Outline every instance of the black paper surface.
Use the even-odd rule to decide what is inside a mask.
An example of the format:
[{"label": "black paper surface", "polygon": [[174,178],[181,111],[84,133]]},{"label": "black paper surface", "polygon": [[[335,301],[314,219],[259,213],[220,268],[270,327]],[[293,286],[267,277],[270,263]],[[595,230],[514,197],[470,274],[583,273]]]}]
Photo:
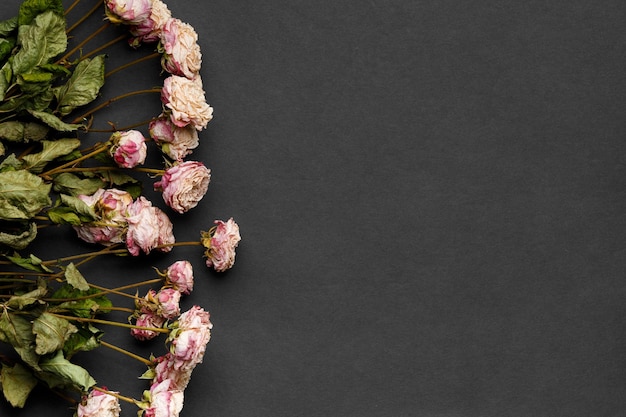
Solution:
[{"label": "black paper surface", "polygon": [[[173,15],[197,28],[203,53],[202,79],[214,116],[194,157],[205,161],[213,173],[209,192],[197,208],[184,216],[172,216],[178,240],[191,240],[215,218],[235,217],[243,235],[234,269],[220,276],[205,269],[198,249],[183,249],[170,256],[146,257],[132,264],[112,259],[100,279],[121,282],[185,256],[194,262],[197,289],[184,301],[210,309],[215,329],[203,363],[197,368],[187,390],[182,416],[415,416],[432,417],[543,416],[618,416],[626,413],[626,332],[624,328],[626,197],[625,3],[617,1],[362,1],[167,1]],[[102,348],[84,357],[100,384],[121,392],[141,393],[143,366]],[[39,388],[23,410],[12,410],[3,402],[0,414],[69,416],[68,404]],[[161,352],[161,342],[140,346],[123,331],[112,331],[111,338],[138,352]],[[41,247],[53,254],[85,249],[68,229],[65,240]],[[120,93],[134,86],[123,74],[106,85]],[[140,110],[136,100],[111,106],[112,114]],[[19,1],[6,1],[0,7],[3,19],[15,14]],[[123,417],[135,415],[134,407],[124,405]],[[93,0],[82,0],[85,11]]]}]

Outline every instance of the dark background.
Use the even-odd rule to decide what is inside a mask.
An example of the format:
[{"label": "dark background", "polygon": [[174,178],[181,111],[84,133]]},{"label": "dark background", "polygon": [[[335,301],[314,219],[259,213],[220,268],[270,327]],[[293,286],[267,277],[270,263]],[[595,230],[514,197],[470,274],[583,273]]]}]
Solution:
[{"label": "dark background", "polygon": [[[193,212],[173,217],[178,240],[192,240],[216,218],[234,217],[241,227],[242,240],[234,269],[220,276],[205,269],[199,249],[190,248],[132,263],[114,259],[92,272],[98,279],[125,282],[149,274],[149,265],[163,267],[185,255],[194,261],[197,289],[184,301],[210,309],[215,327],[203,364],[194,371],[182,416],[423,416],[427,417],[538,416],[626,416],[626,332],[624,328],[626,197],[625,4],[621,1],[360,1],[167,1],[174,16],[196,27],[204,56],[202,74],[208,101],[216,111],[192,159],[203,159],[214,172],[208,195]],[[145,387],[137,378],[144,368],[103,348],[81,359],[101,384],[137,397]],[[22,411],[0,408],[6,415],[72,415],[65,403],[40,388]],[[162,353],[161,341],[143,347],[130,341],[126,333],[112,330],[111,337],[135,351]],[[39,242],[44,253],[79,249],[71,231],[62,232],[64,247]],[[122,92],[134,85],[129,74],[111,80],[106,89]],[[129,113],[141,109],[134,101],[112,106],[111,112]],[[0,5],[4,19],[16,13],[18,0]],[[110,60],[132,53],[122,47]],[[132,406],[124,406],[124,417],[136,414]]]}]

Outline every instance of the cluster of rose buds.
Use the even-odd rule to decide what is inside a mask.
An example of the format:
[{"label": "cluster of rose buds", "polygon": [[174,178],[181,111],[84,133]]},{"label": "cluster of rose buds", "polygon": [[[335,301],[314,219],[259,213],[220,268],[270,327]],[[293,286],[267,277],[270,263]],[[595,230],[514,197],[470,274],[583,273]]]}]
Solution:
[{"label": "cluster of rose buds", "polygon": [[151,329],[163,327],[168,321],[176,319],[180,314],[180,299],[183,294],[189,294],[193,288],[193,268],[190,262],[185,260],[181,260],[176,262],[169,266],[165,272],[161,274],[165,279],[165,284],[158,292],[152,289],[148,291],[144,298],[137,299],[135,311],[130,319],[135,321],[136,327],[131,330],[131,335],[140,340],[149,340],[157,337],[159,333]]}]

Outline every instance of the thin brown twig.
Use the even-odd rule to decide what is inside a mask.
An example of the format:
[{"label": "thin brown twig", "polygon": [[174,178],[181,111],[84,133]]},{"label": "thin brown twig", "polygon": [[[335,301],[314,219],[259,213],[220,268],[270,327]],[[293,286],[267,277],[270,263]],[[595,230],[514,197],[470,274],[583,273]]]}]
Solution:
[{"label": "thin brown twig", "polygon": [[77,27],[86,20],[102,6],[104,0],[99,0],[94,7],[90,10],[80,19],[71,26],[71,27],[66,30],[66,33],[69,33]]},{"label": "thin brown twig", "polygon": [[108,21],[99,28],[91,34],[83,39],[80,43],[73,48],[57,61],[57,63],[61,63],[65,61],[70,58],[73,54],[79,50],[86,44],[94,38],[100,33],[107,29],[110,25],[112,24]]}]

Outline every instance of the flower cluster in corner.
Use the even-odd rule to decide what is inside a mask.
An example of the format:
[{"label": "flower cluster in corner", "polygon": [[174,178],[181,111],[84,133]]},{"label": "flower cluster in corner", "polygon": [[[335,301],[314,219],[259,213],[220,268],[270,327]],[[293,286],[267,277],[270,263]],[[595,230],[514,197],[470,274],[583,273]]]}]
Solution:
[{"label": "flower cluster in corner", "polygon": [[[13,348],[13,355],[0,354],[0,378],[3,396],[12,406],[22,408],[37,384],[68,393],[62,397],[73,399],[76,417],[119,416],[124,401],[137,407],[139,416],[178,416],[183,408],[185,391],[194,370],[203,360],[213,327],[209,312],[197,304],[182,312],[181,300],[193,294],[194,270],[190,260],[178,259],[149,279],[113,288],[90,282],[80,270],[84,264],[109,256],[149,256],[152,252],[169,253],[179,246],[199,246],[206,267],[221,273],[234,267],[236,250],[242,237],[234,219],[218,220],[195,241],[177,242],[169,211],[180,215],[196,208],[208,192],[212,171],[201,161],[188,159],[201,144],[200,134],[213,118],[213,108],[207,103],[201,76],[202,55],[195,28],[174,16],[162,0],[96,0],[98,5],[68,28],[66,18],[80,0],[65,8],[61,0],[24,0],[14,18],[0,21],[0,230],[1,282],[0,341]],[[137,399],[98,384],[85,369],[71,361],[74,355],[102,347],[109,348],[148,367],[141,379],[150,382]],[[134,54],[149,48],[154,52],[119,68],[105,71],[105,52],[112,42],[89,51],[86,47],[93,37],[73,41],[77,44],[69,49],[71,33],[77,25],[103,20],[104,24],[94,34],[112,26],[126,29],[122,40]],[[100,111],[113,103],[139,94],[154,94],[161,103],[161,113],[128,127],[97,130],[92,125]],[[105,100],[101,90],[110,75],[152,57],[158,61],[157,68],[163,75],[162,88],[149,87]],[[42,228],[71,227],[79,239],[96,247],[90,252],[45,261],[29,251]],[[165,353],[146,359],[108,342],[101,326],[125,327],[133,339],[144,341],[165,337]],[[152,181],[151,188],[162,196],[163,209],[141,192],[146,178]],[[158,151],[162,166],[146,166],[149,153]],[[132,300],[132,308],[114,303],[112,296]],[[106,140],[94,143],[87,138],[106,133]],[[110,318],[115,313],[127,313],[123,321]],[[149,286],[140,297],[138,289]]]}]

